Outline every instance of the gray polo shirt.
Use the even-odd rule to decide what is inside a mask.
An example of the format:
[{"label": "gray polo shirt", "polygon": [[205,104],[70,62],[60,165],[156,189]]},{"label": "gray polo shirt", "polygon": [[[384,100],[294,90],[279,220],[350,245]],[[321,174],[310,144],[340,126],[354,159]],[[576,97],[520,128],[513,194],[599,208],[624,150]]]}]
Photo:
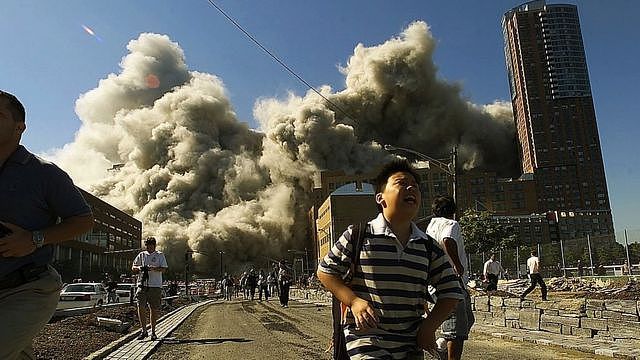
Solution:
[{"label": "gray polo shirt", "polygon": [[[68,175],[54,164],[37,157],[20,145],[17,149],[7,160],[0,172],[0,220],[14,224],[30,231],[45,229],[57,223],[61,219],[77,216],[91,214],[91,209]],[[10,257],[0,257],[0,278],[10,272],[28,263],[46,264],[52,261],[53,255],[53,246],[47,245],[26,256],[18,258]]]}]

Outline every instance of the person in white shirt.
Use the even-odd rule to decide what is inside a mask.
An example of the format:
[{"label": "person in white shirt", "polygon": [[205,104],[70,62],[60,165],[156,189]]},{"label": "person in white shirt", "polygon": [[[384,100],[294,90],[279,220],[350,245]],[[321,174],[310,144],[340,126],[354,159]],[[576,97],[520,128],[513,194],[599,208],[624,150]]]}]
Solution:
[{"label": "person in white shirt", "polygon": [[161,275],[168,267],[166,259],[163,253],[156,250],[156,238],[150,237],[145,240],[146,250],[139,253],[134,260],[131,272],[139,274],[138,279],[138,289],[136,294],[136,298],[138,302],[138,313],[141,326],[141,332],[137,339],[142,340],[148,335],[146,327],[146,319],[147,315],[146,311],[147,305],[150,310],[151,336],[151,340],[158,340],[155,332],[156,322],[161,302],[161,293],[163,280]]},{"label": "person in white shirt", "polygon": [[542,298],[543,302],[547,300],[547,288],[542,277],[540,273],[540,262],[536,251],[532,249],[531,253],[531,257],[527,261],[527,266],[529,269],[529,275],[531,283],[530,285],[520,297],[522,301],[526,296],[528,294],[533,291],[537,284],[539,284],[541,288]]},{"label": "person in white shirt", "polygon": [[490,259],[484,263],[484,277],[488,282],[487,291],[493,291],[497,290],[497,285],[499,277],[504,271],[499,261],[495,261],[495,254],[491,254]]},{"label": "person in white shirt", "polygon": [[449,196],[439,196],[434,199],[432,205],[432,211],[434,215],[426,229],[426,234],[433,238],[446,253],[453,268],[461,283],[461,286],[464,290],[465,298],[457,304],[456,308],[442,324],[441,328],[443,337],[447,341],[448,359],[460,359],[463,351],[464,341],[468,339],[469,332],[475,320],[471,306],[470,294],[466,291],[466,285],[469,280],[469,273],[467,267],[468,261],[460,224],[453,218],[457,209],[454,199]]}]

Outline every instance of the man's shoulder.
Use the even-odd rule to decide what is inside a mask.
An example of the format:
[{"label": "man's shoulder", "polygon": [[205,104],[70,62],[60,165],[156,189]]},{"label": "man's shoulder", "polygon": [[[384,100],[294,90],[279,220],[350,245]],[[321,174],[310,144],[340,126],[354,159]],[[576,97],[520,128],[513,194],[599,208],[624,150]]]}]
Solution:
[{"label": "man's shoulder", "polygon": [[433,217],[431,221],[429,225],[429,226],[433,225],[434,226],[452,226],[459,225],[457,221],[455,220],[443,217]]},{"label": "man's shoulder", "polygon": [[27,163],[27,165],[34,167],[39,168],[43,171],[53,174],[62,174],[66,175],[68,174],[54,163],[43,158],[33,153],[28,153],[31,155]]}]

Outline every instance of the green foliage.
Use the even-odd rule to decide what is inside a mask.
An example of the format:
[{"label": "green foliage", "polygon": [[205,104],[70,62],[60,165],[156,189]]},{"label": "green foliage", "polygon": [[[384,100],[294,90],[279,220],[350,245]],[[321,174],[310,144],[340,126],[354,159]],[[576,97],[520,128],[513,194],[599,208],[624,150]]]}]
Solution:
[{"label": "green foliage", "polygon": [[517,245],[517,236],[513,227],[504,225],[496,222],[488,211],[477,211],[470,209],[464,213],[459,222],[462,228],[462,232],[465,239],[465,244],[469,253],[478,253],[496,251],[500,249],[514,249]]}]

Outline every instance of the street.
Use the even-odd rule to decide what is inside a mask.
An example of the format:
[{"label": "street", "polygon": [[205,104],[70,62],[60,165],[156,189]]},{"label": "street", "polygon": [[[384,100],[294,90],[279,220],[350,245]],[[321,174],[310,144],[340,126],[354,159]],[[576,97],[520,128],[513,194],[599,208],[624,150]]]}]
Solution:
[{"label": "street", "polygon": [[[277,300],[273,298],[270,302],[246,301],[218,302],[195,312],[170,338],[164,340],[161,346],[150,358],[155,359],[270,359],[276,360],[323,359],[331,359],[331,354],[323,352],[328,346],[331,329],[330,307],[302,303],[293,301],[287,309],[281,308]],[[606,359],[584,353],[555,347],[508,341],[477,333],[473,333],[470,340],[465,343],[464,359],[590,359]]]}]

